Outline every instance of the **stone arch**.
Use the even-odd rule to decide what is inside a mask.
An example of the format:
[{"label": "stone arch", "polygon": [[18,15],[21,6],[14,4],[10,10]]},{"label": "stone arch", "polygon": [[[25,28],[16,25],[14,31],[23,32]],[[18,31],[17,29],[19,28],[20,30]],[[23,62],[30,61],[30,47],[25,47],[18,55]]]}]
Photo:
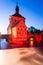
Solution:
[{"label": "stone arch", "polygon": [[37,42],[35,36],[30,36],[27,40],[29,47],[31,43],[31,40],[33,42],[33,46],[37,46]]}]

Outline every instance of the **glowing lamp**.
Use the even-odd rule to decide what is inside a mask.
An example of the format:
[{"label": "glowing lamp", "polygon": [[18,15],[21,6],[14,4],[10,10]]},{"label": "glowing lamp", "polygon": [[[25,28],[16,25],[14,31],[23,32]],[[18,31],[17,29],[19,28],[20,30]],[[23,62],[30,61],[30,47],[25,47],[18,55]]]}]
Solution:
[{"label": "glowing lamp", "polygon": [[34,39],[32,38],[30,38],[30,46],[32,47],[34,43]]}]

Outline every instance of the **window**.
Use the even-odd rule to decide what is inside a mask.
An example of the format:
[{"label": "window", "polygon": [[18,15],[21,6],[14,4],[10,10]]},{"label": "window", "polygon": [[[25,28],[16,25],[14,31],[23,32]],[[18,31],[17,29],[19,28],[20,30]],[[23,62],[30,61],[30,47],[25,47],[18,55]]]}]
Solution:
[{"label": "window", "polygon": [[26,28],[25,29],[26,31]]},{"label": "window", "polygon": [[21,30],[23,29],[22,27]]},{"label": "window", "polygon": [[18,29],[19,31],[19,28]]}]

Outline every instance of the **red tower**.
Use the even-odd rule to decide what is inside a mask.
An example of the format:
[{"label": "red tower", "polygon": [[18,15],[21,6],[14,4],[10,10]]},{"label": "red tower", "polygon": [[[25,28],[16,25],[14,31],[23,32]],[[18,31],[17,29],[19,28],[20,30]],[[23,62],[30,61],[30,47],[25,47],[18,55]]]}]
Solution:
[{"label": "red tower", "polygon": [[15,11],[16,9],[16,13],[10,16],[10,24],[9,24],[7,29],[7,33],[11,35],[10,38],[10,42],[17,45],[22,45],[26,40],[27,42],[27,26],[25,24],[25,18],[21,15],[19,13],[19,8],[17,4]]}]

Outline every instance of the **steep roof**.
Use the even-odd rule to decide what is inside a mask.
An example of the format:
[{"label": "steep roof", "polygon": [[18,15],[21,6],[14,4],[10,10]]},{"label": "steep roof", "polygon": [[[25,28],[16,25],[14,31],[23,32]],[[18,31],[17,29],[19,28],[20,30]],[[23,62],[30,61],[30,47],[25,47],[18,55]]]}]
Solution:
[{"label": "steep roof", "polygon": [[16,11],[15,14],[11,15],[14,16],[25,18],[20,14],[19,13],[19,6],[17,4],[15,10]]}]

